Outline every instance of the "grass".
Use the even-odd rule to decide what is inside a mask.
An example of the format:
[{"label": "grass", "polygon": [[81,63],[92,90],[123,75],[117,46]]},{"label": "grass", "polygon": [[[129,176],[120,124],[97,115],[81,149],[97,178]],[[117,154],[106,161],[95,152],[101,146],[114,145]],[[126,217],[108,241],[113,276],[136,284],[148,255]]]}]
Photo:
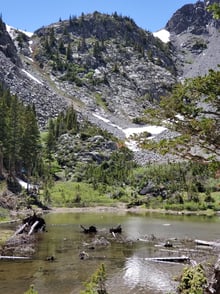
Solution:
[{"label": "grass", "polygon": [[14,231],[10,230],[1,230],[0,239],[0,250],[2,245],[3,246],[8,239],[13,235]]},{"label": "grass", "polygon": [[[119,202],[123,202],[128,203],[131,199],[129,191],[124,191],[125,194],[119,196],[119,198],[114,195],[117,191],[117,189],[111,190],[108,191],[108,187],[101,189],[94,190],[93,186],[91,184],[80,182],[73,182],[69,181],[65,182],[58,181],[49,191],[50,197],[50,204],[56,207],[92,207],[100,205],[101,206],[115,206]],[[160,197],[154,197],[148,198],[147,202],[143,203],[144,208],[157,209],[161,209],[177,211],[201,212],[210,215],[214,214],[216,211],[220,210],[220,191],[217,192],[212,192],[211,196],[214,200],[214,202],[205,202],[204,200],[206,195],[203,193],[198,194],[199,201],[197,202],[187,200],[187,196],[185,192],[183,196],[184,201],[183,205],[179,203],[170,199],[164,200]],[[141,200],[143,200],[143,197],[137,197]]]},{"label": "grass", "polygon": [[67,181],[69,182],[56,182],[54,186],[50,190],[51,204],[57,207],[81,207],[101,205],[105,205],[110,206],[115,204],[118,202],[115,200],[110,198],[96,190],[94,190],[92,186],[86,183],[78,183]]},{"label": "grass", "polygon": [[205,197],[207,196],[203,193],[199,193],[198,196],[199,201],[198,202],[192,201],[187,200],[186,194],[184,198],[183,196],[184,202],[183,204],[175,203],[169,203],[169,201],[165,202],[163,206],[164,209],[168,210],[183,211],[183,210],[188,211],[205,211],[208,213],[206,214],[211,214],[215,212],[220,210],[220,191],[218,192],[213,192],[212,191],[211,196],[214,200],[213,202],[205,202]]},{"label": "grass", "polygon": [[107,107],[105,102],[102,98],[101,94],[99,93],[95,93],[95,98],[97,105],[101,106],[102,107],[106,110],[107,110]]},{"label": "grass", "polygon": [[1,207],[0,208],[0,223],[4,221],[8,221],[10,218],[8,210]]},{"label": "grass", "polygon": [[48,131],[41,131],[40,135],[41,141],[41,142],[45,143],[48,135]]}]

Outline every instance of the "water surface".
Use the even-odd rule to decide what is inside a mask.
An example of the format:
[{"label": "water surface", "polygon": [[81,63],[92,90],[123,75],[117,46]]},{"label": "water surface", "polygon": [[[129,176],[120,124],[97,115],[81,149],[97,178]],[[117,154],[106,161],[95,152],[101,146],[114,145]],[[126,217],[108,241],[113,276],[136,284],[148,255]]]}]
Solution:
[{"label": "water surface", "polygon": [[[33,283],[39,294],[78,293],[84,289],[84,282],[97,270],[101,263],[104,263],[107,273],[107,289],[109,294],[124,293],[164,294],[173,291],[177,285],[173,279],[183,270],[183,265],[179,264],[157,263],[147,260],[147,258],[159,256],[164,249],[155,247],[153,243],[141,242],[135,242],[139,239],[143,239],[147,236],[155,235],[157,238],[166,239],[170,238],[214,240],[219,238],[220,217],[176,216],[170,216],[151,214],[113,213],[100,212],[96,213],[52,213],[45,216],[48,231],[39,235],[38,250],[32,260],[24,261],[6,261],[0,260],[0,293],[9,294],[23,294]],[[129,241],[125,243],[116,242],[105,248],[86,249],[90,257],[86,260],[79,259],[79,253],[85,249],[84,244],[91,242],[93,237],[82,233],[81,224],[86,227],[94,224],[101,235],[116,225],[121,224],[123,231],[122,238]],[[0,225],[0,233],[12,225]],[[47,256],[55,256],[55,262],[46,261]]]}]

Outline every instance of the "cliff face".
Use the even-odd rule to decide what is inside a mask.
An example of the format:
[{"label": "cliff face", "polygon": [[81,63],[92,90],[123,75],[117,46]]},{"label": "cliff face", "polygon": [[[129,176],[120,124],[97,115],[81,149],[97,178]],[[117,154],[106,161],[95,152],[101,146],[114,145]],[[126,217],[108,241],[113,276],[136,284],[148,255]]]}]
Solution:
[{"label": "cliff face", "polygon": [[175,63],[178,70],[178,76],[182,79],[206,74],[209,69],[218,69],[218,65],[220,62],[220,36],[219,31],[220,25],[220,21],[214,20],[211,14],[207,10],[207,6],[219,1],[212,1],[199,1],[194,4],[188,4],[176,11],[172,17],[167,23],[165,28],[171,33],[171,42],[174,47],[176,59]]},{"label": "cliff face", "polygon": [[208,25],[213,22],[213,19],[210,13],[206,10],[206,6],[204,2],[199,1],[195,4],[189,4],[185,5],[181,8],[175,12],[171,19],[167,22],[166,27],[166,28],[169,32],[174,33],[177,35],[182,33],[185,32],[191,32],[192,34],[199,35],[204,34],[208,32],[207,28],[207,24]]},{"label": "cliff face", "polygon": [[14,43],[7,32],[5,23],[1,20],[0,21],[0,51],[13,63],[17,66],[21,66],[21,61],[17,54],[17,50],[15,45]]}]

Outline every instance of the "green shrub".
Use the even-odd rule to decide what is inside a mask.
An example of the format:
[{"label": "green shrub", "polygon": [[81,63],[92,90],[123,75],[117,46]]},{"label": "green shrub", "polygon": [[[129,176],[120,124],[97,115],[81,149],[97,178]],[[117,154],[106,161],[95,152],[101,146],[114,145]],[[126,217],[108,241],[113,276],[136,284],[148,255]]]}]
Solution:
[{"label": "green shrub", "polygon": [[23,293],[26,294],[38,294],[38,292],[34,289],[34,285],[31,285],[29,289],[25,292]]},{"label": "green shrub", "polygon": [[106,277],[106,273],[104,264],[101,264],[99,268],[91,277],[85,284],[86,290],[80,292],[80,294],[108,294],[105,285]]},{"label": "green shrub", "polygon": [[204,288],[206,284],[207,280],[202,266],[200,265],[198,265],[194,267],[186,267],[183,271],[183,272],[180,283],[178,289],[178,293],[185,294],[203,294],[204,292]]}]

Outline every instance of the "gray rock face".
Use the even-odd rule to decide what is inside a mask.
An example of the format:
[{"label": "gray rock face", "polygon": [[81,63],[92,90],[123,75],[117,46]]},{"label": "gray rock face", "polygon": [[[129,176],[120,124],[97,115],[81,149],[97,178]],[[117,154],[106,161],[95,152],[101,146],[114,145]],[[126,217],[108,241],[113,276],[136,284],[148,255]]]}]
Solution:
[{"label": "gray rock face", "polygon": [[3,81],[6,86],[10,88],[12,94],[16,95],[26,104],[31,104],[35,105],[36,110],[39,124],[43,128],[50,117],[56,117],[60,111],[64,110],[67,105],[67,101],[61,96],[59,96],[48,87],[45,83],[41,81],[39,77],[37,79],[32,70],[28,71],[16,66],[10,59],[5,56],[3,52],[0,52],[0,69],[1,67],[0,76],[0,80]]},{"label": "gray rock face", "polygon": [[204,2],[199,1],[195,4],[189,4],[185,5],[181,8],[175,12],[171,19],[170,19],[166,25],[166,29],[170,32],[172,33],[179,34],[185,31],[190,31],[191,33],[199,35],[203,33],[206,33],[206,25],[212,21],[212,17],[210,13],[207,12]]},{"label": "gray rock face", "polygon": [[[115,116],[131,120],[136,117],[142,115],[144,110],[151,105],[152,101],[158,101],[161,95],[165,95],[175,82],[175,67],[169,52],[170,49],[150,33],[138,28],[132,19],[120,17],[116,15],[111,16],[98,13],[86,15],[71,20],[53,24],[47,27],[42,28],[35,32],[34,46],[38,48],[38,52],[34,57],[37,62],[42,65],[44,71],[53,76],[54,81],[60,89],[84,104],[87,109],[103,111],[109,112]],[[66,70],[65,65],[66,56],[62,53],[71,46],[71,57]],[[47,46],[45,49],[45,39],[48,38],[53,44],[52,49],[48,51]],[[53,56],[59,54],[59,65]],[[69,67],[74,67],[74,72],[68,73]],[[60,41],[65,48],[60,51]]]},{"label": "gray rock face", "polygon": [[9,88],[12,94],[16,95],[26,104],[31,104],[35,105],[36,110],[40,127],[44,127],[46,123],[50,117],[56,117],[60,111],[64,110],[67,106],[68,102],[65,98],[58,94],[50,88],[48,83],[43,75],[41,75],[39,71],[34,70],[33,63],[32,61],[26,60],[26,62],[22,62],[21,58],[18,56],[16,48],[12,40],[6,30],[5,24],[1,30],[2,37],[0,41],[0,80],[5,86]]},{"label": "gray rock face", "polygon": [[6,27],[2,20],[0,20],[0,51],[8,58],[9,58],[12,63],[18,66],[21,66],[21,61],[17,54],[17,50],[7,31],[6,32]]},{"label": "gray rock face", "polygon": [[220,25],[220,21],[214,20],[211,14],[207,10],[207,6],[217,1],[198,1],[197,3],[185,5],[176,12],[168,22],[166,25],[166,29],[171,33],[171,42],[175,50],[175,63],[177,67],[179,79],[183,79],[207,74],[210,69],[218,70],[218,65],[220,62],[220,50],[219,52],[220,38],[219,29]]}]

